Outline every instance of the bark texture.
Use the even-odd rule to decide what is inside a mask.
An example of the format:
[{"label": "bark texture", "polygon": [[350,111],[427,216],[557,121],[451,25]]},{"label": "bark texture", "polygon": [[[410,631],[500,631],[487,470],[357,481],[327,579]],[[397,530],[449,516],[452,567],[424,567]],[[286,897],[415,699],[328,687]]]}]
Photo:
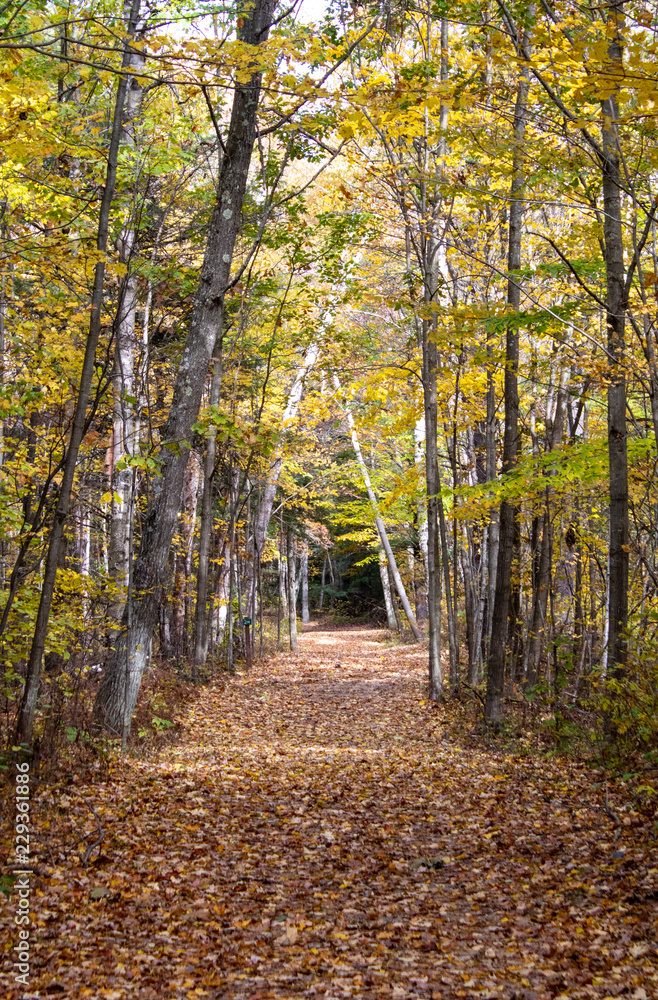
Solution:
[{"label": "bark texture", "polygon": [[[616,93],[602,103],[602,130],[605,263],[606,267],[607,345],[610,370],[608,396],[609,512],[609,554],[607,608],[608,640],[607,667],[617,671],[622,670],[627,658],[629,535],[625,356],[625,276],[619,145],[617,134],[618,106]],[[610,69],[614,79],[620,79],[622,75],[624,3],[608,4],[608,22],[613,35],[608,50]]]}]

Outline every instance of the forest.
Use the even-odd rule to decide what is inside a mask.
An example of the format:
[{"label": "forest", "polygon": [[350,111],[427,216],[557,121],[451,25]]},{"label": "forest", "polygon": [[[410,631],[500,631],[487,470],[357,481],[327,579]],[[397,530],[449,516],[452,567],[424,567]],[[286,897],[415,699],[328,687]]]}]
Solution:
[{"label": "forest", "polygon": [[98,1000],[318,1000],[477,1000],[649,1000],[658,988],[658,344],[658,3],[629,0],[0,0],[0,890],[8,918],[0,925],[1,992],[11,1000],[57,996]]},{"label": "forest", "polygon": [[9,3],[1,9],[2,110],[0,310],[1,400],[0,643],[4,679],[3,738],[8,746],[45,738],[51,750],[68,734],[102,732],[127,746],[143,676],[160,660],[196,682],[272,647],[296,649],[297,618],[328,610],[348,619],[364,616],[427,646],[429,699],[469,689],[482,701],[485,722],[500,728],[512,705],[527,702],[542,720],[647,747],[656,736],[658,581],[656,559],[658,394],[655,151],[657,10],[648,3],[453,3],[329,6],[315,23],[272,4],[108,4]]}]

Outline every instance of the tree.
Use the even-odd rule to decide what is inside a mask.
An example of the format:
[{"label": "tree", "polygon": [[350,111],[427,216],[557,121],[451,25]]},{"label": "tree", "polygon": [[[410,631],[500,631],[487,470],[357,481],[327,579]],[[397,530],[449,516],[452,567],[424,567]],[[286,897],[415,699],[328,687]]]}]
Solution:
[{"label": "tree", "polygon": [[[517,512],[509,500],[503,500],[500,510],[499,523],[498,556],[487,675],[487,691],[485,707],[485,720],[494,725],[499,725],[504,715],[503,703],[512,581],[512,565],[515,540]],[[519,49],[526,64],[520,69],[514,115],[514,158],[512,170],[509,217],[508,260],[509,275],[507,301],[512,311],[518,312],[521,304],[521,286],[519,280],[521,260],[525,176],[524,163],[524,144],[530,86],[530,72],[527,63],[530,57],[531,25],[536,13],[536,5],[530,3],[527,16],[528,24],[519,40]],[[506,335],[505,384],[504,392],[505,422],[503,449],[503,474],[509,475],[516,466],[519,447],[518,417],[519,413],[518,376],[519,354],[519,336],[518,327],[513,316]],[[510,29],[516,33],[516,28],[510,24]]]},{"label": "tree", "polygon": [[[256,135],[262,73],[254,54],[250,67],[246,67],[236,82],[231,117],[223,154],[205,255],[189,331],[177,376],[163,440],[165,446],[159,477],[141,541],[134,572],[135,604],[130,633],[124,628],[96,699],[96,716],[104,727],[123,734],[129,727],[145,667],[150,639],[157,620],[158,592],[165,579],[169,551],[177,517],[184,475],[189,455],[189,439],[200,408],[208,368],[223,322],[223,299],[229,283],[233,251],[240,224],[250,162]],[[238,28],[238,39],[248,47],[263,46],[267,38],[276,0],[257,0]]]},{"label": "tree", "polygon": [[[31,743],[41,669],[48,627],[48,621],[55,588],[55,582],[66,519],[69,511],[78,455],[84,434],[97,349],[101,331],[105,263],[104,256],[107,248],[110,212],[116,182],[118,154],[123,128],[123,112],[130,75],[124,73],[118,81],[107,162],[107,171],[99,217],[96,245],[99,257],[95,270],[91,301],[90,324],[75,410],[53,522],[51,526],[41,594],[16,731],[16,743]],[[135,34],[139,13],[139,0],[134,0],[126,9],[126,40],[123,46],[123,70],[130,69],[132,60],[130,41]]]}]

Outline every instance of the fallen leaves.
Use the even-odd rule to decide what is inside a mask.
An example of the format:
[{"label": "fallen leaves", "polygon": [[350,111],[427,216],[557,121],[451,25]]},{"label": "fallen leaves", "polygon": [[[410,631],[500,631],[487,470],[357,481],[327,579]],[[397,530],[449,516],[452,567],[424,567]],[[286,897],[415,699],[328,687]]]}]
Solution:
[{"label": "fallen leaves", "polygon": [[274,940],[274,944],[280,946],[290,946],[295,944],[299,936],[299,929],[293,924],[286,921],[286,928],[283,934]]},{"label": "fallen leaves", "polygon": [[[657,992],[655,902],[658,885],[658,853],[647,826],[625,827],[617,843],[587,768],[544,758],[519,758],[446,742],[442,714],[421,701],[424,658],[415,648],[382,649],[376,632],[306,632],[299,656],[282,655],[238,678],[225,690],[209,690],[191,707],[181,742],[164,750],[156,761],[118,759],[109,777],[84,787],[106,830],[103,859],[84,870],[74,852],[60,862],[56,854],[57,832],[65,822],[81,827],[84,805],[71,795],[68,810],[53,816],[51,792],[45,792],[34,823],[50,819],[48,879],[36,880],[32,991],[44,997],[55,984],[60,996],[145,1000],[207,996],[214,1000],[288,1000],[295,996],[339,1000],[344,997],[527,1000],[623,997],[647,1000]],[[3,994],[15,1000],[22,996],[7,976]],[[11,925],[3,926],[4,948],[13,946]]]}]

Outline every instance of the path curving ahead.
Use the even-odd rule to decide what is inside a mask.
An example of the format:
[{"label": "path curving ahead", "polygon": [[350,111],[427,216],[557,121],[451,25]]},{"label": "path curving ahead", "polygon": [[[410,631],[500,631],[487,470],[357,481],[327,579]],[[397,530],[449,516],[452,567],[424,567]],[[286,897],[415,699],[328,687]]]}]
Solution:
[{"label": "path curving ahead", "polygon": [[[301,638],[299,654],[283,654],[201,697],[187,718],[182,739],[155,762],[120,762],[108,782],[87,789],[107,831],[104,862],[98,867],[55,870],[36,901],[40,922],[32,995],[143,1000],[207,997],[218,1000],[306,997],[443,998],[656,997],[656,848],[632,825],[615,844],[591,771],[538,757],[511,758],[452,741],[446,714],[424,702],[424,658],[417,647],[388,647],[383,631],[309,628]],[[104,898],[89,900],[90,889],[107,888]]]}]

